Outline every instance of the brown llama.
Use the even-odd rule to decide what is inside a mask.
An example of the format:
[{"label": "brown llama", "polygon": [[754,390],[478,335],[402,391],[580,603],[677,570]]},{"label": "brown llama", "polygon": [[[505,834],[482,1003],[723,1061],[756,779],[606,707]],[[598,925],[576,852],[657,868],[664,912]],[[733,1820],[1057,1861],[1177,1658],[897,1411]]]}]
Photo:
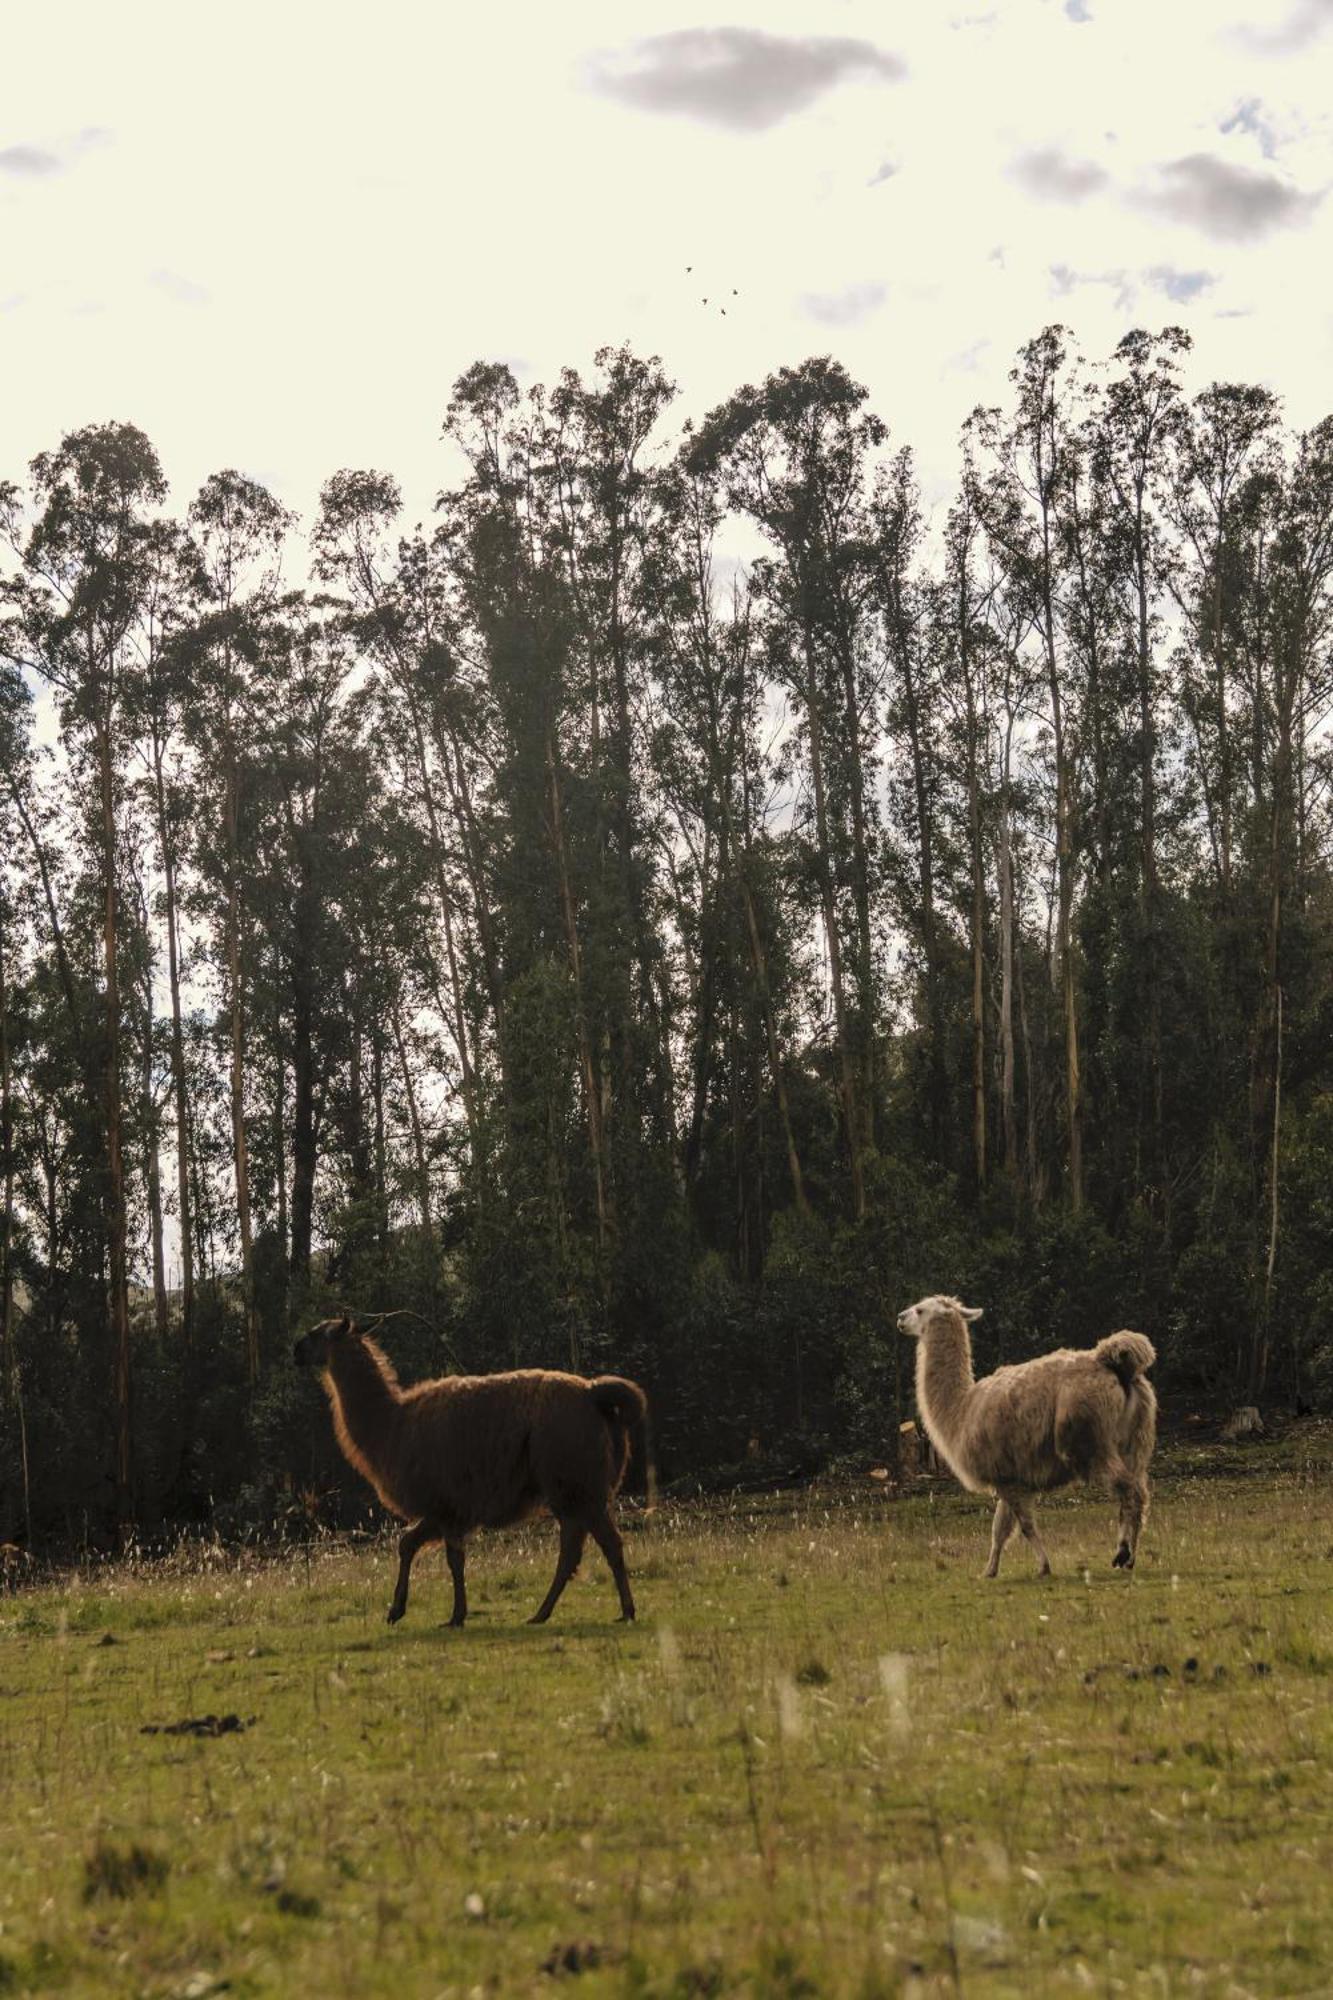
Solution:
[{"label": "brown llama", "polygon": [[924,1426],[939,1455],[967,1490],[997,1495],[986,1577],[997,1575],[1002,1551],[1017,1526],[1034,1551],[1041,1575],[1050,1574],[1050,1561],[1033,1517],[1032,1497],[1076,1480],[1105,1482],[1118,1500],[1120,1520],[1114,1567],[1132,1570],[1149,1502],[1148,1470],[1156,1438],[1157,1397],[1144,1372],[1156,1362],[1153,1346],[1142,1333],[1122,1329],[1086,1350],[1056,1350],[1031,1361],[1001,1367],[980,1381],[974,1380],[969,1327],[982,1313],[949,1296],[933,1295],[898,1315],[899,1331],[917,1340],[916,1394]]},{"label": "brown llama", "polygon": [[646,1413],[646,1397],[637,1384],[617,1376],[585,1377],[541,1369],[435,1379],[402,1389],[387,1355],[347,1317],[321,1321],[294,1345],[295,1363],[320,1371],[331,1404],[337,1441],[346,1459],[369,1481],[386,1507],[410,1524],[399,1540],[400,1566],[387,1622],[396,1623],[405,1614],[412,1561],[421,1548],[443,1541],[453,1585],[452,1626],[463,1626],[467,1610],[464,1573],[466,1537],[478,1528],[507,1526],[549,1510],[560,1526],[560,1549],[554,1580],[531,1623],[546,1622],[578,1565],[589,1533],[608,1561],[626,1622],[636,1616],[620,1539],[609,1509],[629,1463],[631,1426]]}]

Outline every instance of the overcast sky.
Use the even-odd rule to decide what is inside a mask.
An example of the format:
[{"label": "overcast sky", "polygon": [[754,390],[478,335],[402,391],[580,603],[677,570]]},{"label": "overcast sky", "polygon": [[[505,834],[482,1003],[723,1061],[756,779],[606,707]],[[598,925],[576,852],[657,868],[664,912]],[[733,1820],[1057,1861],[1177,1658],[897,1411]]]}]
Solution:
[{"label": "overcast sky", "polygon": [[524,379],[542,379],[620,339],[663,357],[689,411],[702,412],[738,384],[813,352],[834,352],[867,386],[898,440],[916,445],[930,492],[952,479],[959,423],[975,403],[1001,397],[1016,345],[1058,317],[1097,355],[1130,326],[1182,322],[1196,335],[1196,379],[1259,378],[1281,391],[1297,424],[1333,409],[1333,0],[1054,0],[808,4],[729,5],[719,18],[679,1],[501,5],[233,0],[230,6],[49,0],[7,21],[0,85],[0,478],[82,422],[128,418],[150,433],[182,508],[208,471],[237,464],[309,518],[323,477],[344,464],[390,469],[422,512],[448,472],[438,430],[453,379],[477,356],[509,358]]}]

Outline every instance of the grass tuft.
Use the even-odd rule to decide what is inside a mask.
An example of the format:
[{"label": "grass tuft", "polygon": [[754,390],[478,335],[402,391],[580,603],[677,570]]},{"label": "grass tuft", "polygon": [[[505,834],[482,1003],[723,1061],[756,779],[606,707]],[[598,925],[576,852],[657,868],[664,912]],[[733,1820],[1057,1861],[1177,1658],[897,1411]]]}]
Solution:
[{"label": "grass tuft", "polygon": [[170,1864],[164,1856],[136,1841],[123,1845],[103,1840],[95,1845],[84,1861],[83,1900],[89,1902],[102,1898],[125,1900],[142,1893],[158,1891],[164,1886],[170,1871]]}]

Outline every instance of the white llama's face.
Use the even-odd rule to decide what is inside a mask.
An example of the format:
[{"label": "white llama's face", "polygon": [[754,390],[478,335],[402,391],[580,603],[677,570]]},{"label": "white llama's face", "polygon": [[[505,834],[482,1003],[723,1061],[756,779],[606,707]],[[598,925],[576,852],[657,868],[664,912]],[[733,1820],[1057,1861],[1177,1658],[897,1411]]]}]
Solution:
[{"label": "white llama's face", "polygon": [[944,1295],[930,1295],[900,1312],[897,1322],[900,1332],[909,1337],[919,1338],[925,1333],[932,1322],[939,1318],[947,1318],[956,1313],[969,1323],[981,1317],[982,1309],[964,1307],[957,1299]]}]

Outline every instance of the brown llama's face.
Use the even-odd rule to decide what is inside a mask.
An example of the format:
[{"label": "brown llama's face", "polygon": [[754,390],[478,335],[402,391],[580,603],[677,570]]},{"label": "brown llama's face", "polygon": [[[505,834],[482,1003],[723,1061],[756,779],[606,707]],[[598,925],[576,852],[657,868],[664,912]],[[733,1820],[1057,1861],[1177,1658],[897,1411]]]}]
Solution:
[{"label": "brown llama's face", "polygon": [[912,1338],[921,1338],[935,1320],[959,1314],[965,1322],[972,1322],[982,1317],[982,1308],[965,1308],[958,1299],[943,1295],[929,1295],[898,1314],[897,1324],[901,1333]]},{"label": "brown llama's face", "polygon": [[301,1367],[319,1370],[328,1368],[335,1350],[355,1337],[355,1330],[349,1316],[321,1321],[294,1344],[293,1361]]}]

